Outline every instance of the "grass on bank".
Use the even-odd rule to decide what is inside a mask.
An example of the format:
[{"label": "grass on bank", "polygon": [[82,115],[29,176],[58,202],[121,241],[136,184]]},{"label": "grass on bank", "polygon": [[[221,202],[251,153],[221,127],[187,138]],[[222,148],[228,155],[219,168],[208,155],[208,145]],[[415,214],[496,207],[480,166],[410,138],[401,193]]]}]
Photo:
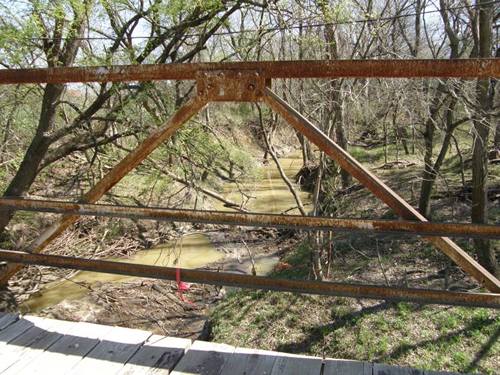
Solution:
[{"label": "grass on bank", "polygon": [[[362,360],[409,366],[425,369],[496,374],[500,366],[500,316],[492,309],[421,305],[408,303],[393,303],[332,297],[299,295],[289,293],[254,291],[238,291],[228,295],[214,310],[211,315],[213,340],[233,345],[335,358]],[[288,278],[306,278],[309,269],[307,248],[303,244],[284,258],[293,268],[273,274],[273,277]]]}]

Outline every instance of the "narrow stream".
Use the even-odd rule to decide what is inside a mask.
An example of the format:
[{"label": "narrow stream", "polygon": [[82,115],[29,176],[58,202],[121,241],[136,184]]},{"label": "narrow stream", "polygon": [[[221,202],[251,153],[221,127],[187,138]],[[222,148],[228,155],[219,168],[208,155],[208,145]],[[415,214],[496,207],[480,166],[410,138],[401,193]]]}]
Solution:
[{"label": "narrow stream", "polygon": [[[252,196],[247,207],[250,210],[256,212],[281,214],[279,213],[296,214],[300,214],[293,197],[285,183],[283,181],[273,161],[269,159],[269,163],[259,169],[258,177],[252,182],[245,183],[245,191]],[[302,166],[302,158],[300,152],[294,152],[280,159],[280,163],[287,177],[293,182],[295,176]],[[237,185],[233,183],[229,183],[224,186],[225,197],[237,203],[241,203],[242,197]],[[304,204],[309,203],[308,192],[299,192],[299,196]],[[224,207],[221,204],[216,208],[222,210],[231,210],[230,208]]]},{"label": "narrow stream", "polygon": [[[210,242],[207,236],[203,234],[191,234],[183,237],[181,241],[171,241],[151,249],[139,251],[129,258],[110,258],[110,260],[128,263],[138,263],[150,265],[171,266],[178,266],[182,268],[197,268],[224,259],[224,253],[217,250]],[[58,281],[48,284],[46,288],[32,296],[20,306],[21,312],[37,312],[43,309],[57,304],[66,299],[78,299],[90,292],[86,284],[90,286],[97,283],[122,282],[132,280],[136,277],[85,271],[80,271],[68,280]]]},{"label": "narrow stream", "polygon": [[[150,265],[169,266],[176,266],[193,269],[223,260],[225,254],[214,247],[207,235],[199,233],[182,236],[181,240],[168,242],[152,249],[140,251],[129,258],[116,258],[111,260],[129,263],[138,263]],[[42,290],[32,296],[20,306],[21,312],[36,312],[55,305],[65,300],[78,299],[89,293],[89,287],[97,283],[122,282],[131,280],[135,277],[82,271],[69,279],[50,283]],[[261,167],[258,176],[255,180],[244,184],[245,191],[255,198],[250,200],[248,207],[251,211],[274,213],[281,213],[289,210],[288,214],[299,214],[294,200],[286,185],[281,178],[272,160],[268,165]],[[280,160],[283,168],[288,177],[292,179],[302,165],[300,153],[294,153]],[[258,275],[265,275],[271,272],[278,261],[278,257],[262,255],[255,258],[255,267]],[[224,189],[224,194],[226,198],[237,202],[241,202],[241,195],[236,184],[227,184]],[[250,259],[245,259],[233,271],[229,265],[228,271],[243,272],[250,273],[251,267]],[[305,205],[309,202],[307,193],[301,191],[300,195]],[[220,205],[216,205],[217,209],[231,210]]]}]

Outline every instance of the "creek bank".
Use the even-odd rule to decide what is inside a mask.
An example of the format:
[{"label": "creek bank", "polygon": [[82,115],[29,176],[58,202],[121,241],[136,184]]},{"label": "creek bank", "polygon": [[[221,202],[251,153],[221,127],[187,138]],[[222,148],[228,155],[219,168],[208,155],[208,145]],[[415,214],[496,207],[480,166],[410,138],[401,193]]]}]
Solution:
[{"label": "creek bank", "polygon": [[[33,303],[37,297],[31,300],[31,307],[42,307],[34,311],[36,315],[65,320],[80,321],[111,325],[117,325],[153,331],[155,333],[171,336],[208,339],[209,330],[206,322],[210,311],[226,294],[225,288],[199,284],[190,284],[189,290],[179,296],[176,283],[169,281],[134,278],[130,277],[100,281],[88,282],[88,275],[84,275],[80,278],[78,274],[73,278],[64,282],[64,287],[68,288],[71,284],[78,289],[78,295],[63,299],[52,305],[43,307],[40,301]],[[254,260],[257,275],[264,275],[273,270],[279,258],[278,253],[294,241],[287,235],[281,236],[277,230],[267,229],[224,229],[186,235],[186,237],[203,236],[220,255],[219,259],[196,268],[250,274],[252,267],[251,256]],[[31,312],[26,309],[29,305],[24,304],[25,312]],[[165,253],[164,258],[173,255]],[[247,250],[250,249],[251,258]],[[113,277],[118,275],[106,275]],[[43,297],[43,293],[38,298]]]}]

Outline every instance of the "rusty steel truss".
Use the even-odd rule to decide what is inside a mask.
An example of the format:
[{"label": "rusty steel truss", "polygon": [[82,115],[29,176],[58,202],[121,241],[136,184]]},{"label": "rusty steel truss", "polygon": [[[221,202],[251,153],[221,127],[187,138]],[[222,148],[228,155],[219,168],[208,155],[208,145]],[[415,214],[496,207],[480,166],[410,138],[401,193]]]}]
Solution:
[{"label": "rusty steel truss", "polygon": [[[0,274],[0,283],[6,283],[25,263],[175,280],[174,270],[170,268],[39,254],[57,237],[82,215],[111,216],[146,219],[239,225],[280,227],[314,230],[348,230],[401,233],[422,235],[489,291],[489,293],[469,293],[324,282],[282,280],[204,271],[182,270],[183,278],[187,281],[252,288],[392,300],[405,300],[422,303],[454,304],[475,306],[500,307],[500,281],[445,235],[500,238],[500,226],[486,225],[430,223],[420,213],[313,124],[271,90],[271,80],[278,78],[314,78],[369,77],[396,78],[451,77],[474,78],[500,77],[500,59],[464,59],[460,60],[383,60],[361,61],[349,60],[176,64],[67,68],[0,70],[0,84],[132,81],[157,80],[195,80],[197,88],[195,96],[178,109],[164,125],[153,131],[141,144],[114,167],[76,203],[41,200],[27,200],[13,197],[0,199],[0,209],[39,211],[61,213],[63,218],[45,230],[26,252],[0,250],[0,258],[10,262]],[[129,172],[136,167],[161,144],[172,136],[180,127],[209,103],[218,101],[231,102],[264,102],[388,206],[404,220],[400,221],[344,219],[287,215],[250,214],[101,205],[94,204]]]}]

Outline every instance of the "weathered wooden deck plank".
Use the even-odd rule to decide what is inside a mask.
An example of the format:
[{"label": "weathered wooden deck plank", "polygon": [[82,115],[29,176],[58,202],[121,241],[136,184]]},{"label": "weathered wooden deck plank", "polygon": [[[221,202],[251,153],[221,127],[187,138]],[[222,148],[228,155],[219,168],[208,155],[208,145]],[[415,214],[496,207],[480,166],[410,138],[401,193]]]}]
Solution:
[{"label": "weathered wooden deck plank", "polygon": [[157,374],[168,375],[183,356],[186,350],[191,344],[191,340],[187,339],[161,336],[157,335],[152,335],[142,346],[119,372],[120,375],[147,374]]},{"label": "weathered wooden deck plank", "polygon": [[[13,354],[18,356],[17,360],[4,371],[1,375],[25,373],[24,368],[31,366],[34,361],[43,354],[46,349],[53,345],[67,333],[74,330],[77,323],[31,316],[26,316],[22,318],[32,321],[35,325],[30,330],[9,344],[9,351],[18,351]],[[31,343],[30,338],[33,333],[34,338]]]},{"label": "weathered wooden deck plank", "polygon": [[323,361],[321,358],[304,356],[300,355],[293,355],[285,353],[274,353],[277,357],[271,372],[271,375],[302,375],[304,374],[319,375],[321,371]]},{"label": "weathered wooden deck plank", "polygon": [[118,372],[125,364],[139,349],[147,339],[151,336],[150,332],[135,329],[120,327],[112,327],[110,331],[106,334],[105,339],[99,343],[80,361],[73,367],[69,373],[74,374],[87,374],[98,373],[109,374]]},{"label": "weathered wooden deck plank", "polygon": [[325,360],[323,375],[328,375],[340,374],[347,375],[372,375],[373,369],[373,364],[368,362],[355,361],[351,360],[331,359]]},{"label": "weathered wooden deck plank", "polygon": [[227,363],[222,370],[221,375],[248,374],[255,374],[270,375],[277,357],[275,352],[255,349],[237,348]]},{"label": "weathered wooden deck plank", "polygon": [[4,315],[0,317],[0,330],[2,330],[4,329],[11,324],[15,322],[19,318],[19,314],[14,314],[4,313]]},{"label": "weathered wooden deck plank", "polygon": [[394,366],[383,364],[373,363],[373,375],[424,375],[422,370],[406,367],[402,367]]},{"label": "weathered wooden deck plank", "polygon": [[195,341],[187,351],[172,372],[172,375],[193,375],[197,374],[210,375],[218,375],[222,370],[231,357],[236,348],[230,345],[200,341]]},{"label": "weathered wooden deck plank", "polygon": [[16,321],[5,328],[0,332],[0,351],[5,346],[11,341],[22,334],[34,325],[33,323],[27,320],[21,318]]},{"label": "weathered wooden deck plank", "polygon": [[[43,351],[64,335],[59,332],[55,332],[49,329],[58,321],[53,320],[29,316],[23,318],[33,323],[33,326],[27,330],[24,334],[11,341],[2,351],[0,355],[0,373],[4,374],[8,372],[15,373],[20,373],[21,369],[27,364],[43,353]],[[68,328],[71,326],[68,324]]]},{"label": "weathered wooden deck plank", "polygon": [[1,375],[14,374],[38,374],[42,373],[61,374],[76,374],[109,373],[120,374],[225,375],[239,374],[256,375],[319,375],[350,374],[373,375],[450,375],[454,373],[426,371],[417,369],[356,361],[333,359],[326,359],[253,349],[235,348],[229,345],[200,341],[196,341],[191,345],[191,340],[153,335],[149,332],[119,327],[112,327],[87,323],[69,322],[30,316],[20,317],[15,314],[0,313],[0,352],[0,371]]},{"label": "weathered wooden deck plank", "polygon": [[50,373],[51,375],[60,374],[65,374],[72,368],[103,339],[113,327],[80,322],[81,323],[74,323],[74,327],[66,334],[49,347],[39,356],[24,367],[23,368],[23,373],[38,374],[43,374]]}]

